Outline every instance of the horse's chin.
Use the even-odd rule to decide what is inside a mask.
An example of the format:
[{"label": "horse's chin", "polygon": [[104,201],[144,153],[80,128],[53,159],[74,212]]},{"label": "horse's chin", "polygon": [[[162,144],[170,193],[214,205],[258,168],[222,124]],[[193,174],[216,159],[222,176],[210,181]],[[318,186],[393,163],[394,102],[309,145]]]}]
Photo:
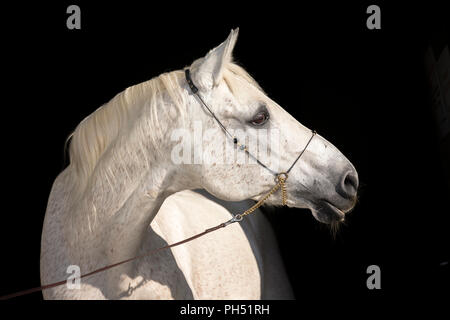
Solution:
[{"label": "horse's chin", "polygon": [[312,214],[317,221],[327,224],[338,223],[344,221],[345,216],[344,212],[330,203],[326,201],[322,201],[311,208]]}]

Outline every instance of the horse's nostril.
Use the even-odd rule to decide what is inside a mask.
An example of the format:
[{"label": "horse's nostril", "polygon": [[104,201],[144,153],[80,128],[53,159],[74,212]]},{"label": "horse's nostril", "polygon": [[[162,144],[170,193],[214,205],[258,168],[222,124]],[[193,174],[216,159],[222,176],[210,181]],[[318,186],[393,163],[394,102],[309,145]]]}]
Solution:
[{"label": "horse's nostril", "polygon": [[343,177],[340,184],[337,189],[337,191],[342,197],[351,199],[355,197],[357,193],[358,185],[358,178],[357,173],[352,170],[352,171],[347,172]]},{"label": "horse's nostril", "polygon": [[355,176],[351,174],[350,174],[346,176],[344,182],[347,187],[353,187],[353,189],[357,189],[357,182]]}]

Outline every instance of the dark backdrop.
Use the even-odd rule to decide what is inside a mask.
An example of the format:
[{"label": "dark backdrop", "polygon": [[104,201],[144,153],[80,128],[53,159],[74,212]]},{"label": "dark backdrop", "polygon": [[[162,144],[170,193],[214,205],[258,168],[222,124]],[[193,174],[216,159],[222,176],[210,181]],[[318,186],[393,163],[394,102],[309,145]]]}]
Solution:
[{"label": "dark backdrop", "polygon": [[[276,3],[257,4],[251,11],[236,2],[220,5],[188,3],[183,6],[172,4],[162,8],[149,1],[147,5],[130,3],[94,5],[85,1],[63,2],[58,4],[23,4],[3,8],[3,53],[4,75],[1,136],[3,147],[2,166],[3,202],[0,247],[2,254],[0,295],[39,285],[39,262],[41,227],[52,182],[65,165],[63,147],[66,138],[81,120],[126,87],[149,79],[163,72],[184,67],[224,40],[232,27],[240,27],[239,39],[234,52],[235,59],[250,72],[272,98],[305,125],[316,130],[339,148],[357,168],[361,180],[360,201],[334,240],[327,227],[318,223],[307,210],[282,209],[268,215],[276,231],[287,269],[297,297],[314,296],[325,300],[337,297],[386,297],[394,299],[405,294],[423,295],[447,290],[448,266],[441,266],[449,257],[445,249],[449,239],[449,214],[447,182],[443,177],[436,130],[431,110],[423,56],[429,44],[441,51],[449,36],[448,17],[442,7],[422,4],[396,6],[381,3],[382,30],[366,29],[366,7],[373,3],[300,5],[292,7]],[[80,5],[82,13],[82,30],[66,29],[66,7],[74,3]],[[372,264],[380,265],[382,289],[377,292],[366,289],[366,267]],[[40,293],[21,298],[25,300],[41,299]],[[207,6],[208,12],[198,9]]]}]

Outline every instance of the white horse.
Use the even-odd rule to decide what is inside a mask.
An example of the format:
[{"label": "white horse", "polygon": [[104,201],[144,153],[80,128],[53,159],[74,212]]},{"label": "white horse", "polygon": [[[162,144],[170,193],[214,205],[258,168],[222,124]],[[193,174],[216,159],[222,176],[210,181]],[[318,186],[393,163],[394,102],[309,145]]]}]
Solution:
[{"label": "white horse", "polygon": [[[151,80],[128,88],[82,121],[73,133],[70,148],[70,165],[56,178],[50,195],[43,228],[41,252],[41,281],[43,285],[66,279],[68,265],[80,266],[82,274],[191,236],[230,218],[230,212],[236,213],[249,206],[249,201],[258,199],[274,186],[274,176],[255,162],[238,160],[241,153],[218,127],[217,123],[192,92],[182,70],[163,74]],[[291,292],[271,229],[261,214],[255,213],[242,221],[181,246],[83,278],[78,289],[61,286],[43,291],[45,299],[169,299],[173,298],[220,299],[292,298]],[[227,40],[190,66],[192,78],[202,98],[229,131],[243,132],[249,141],[265,129],[278,133],[277,147],[272,143],[266,155],[258,148],[254,153],[262,162],[271,163],[275,157],[281,171],[286,170],[306,145],[311,136],[310,130],[299,123],[266,95],[257,84],[243,69],[232,62],[232,52],[238,32],[233,30]],[[355,204],[358,182],[357,174],[352,164],[330,143],[317,134],[290,172],[286,185],[288,207],[310,208],[316,220],[326,223],[342,220]],[[182,150],[182,162],[175,156],[179,150],[179,139],[174,139],[174,132],[195,132],[202,125],[201,152],[191,157],[190,148]],[[283,204],[279,191],[266,202],[273,205]],[[224,164],[221,149],[232,150],[233,157]],[[217,198],[191,191],[202,188]]]}]

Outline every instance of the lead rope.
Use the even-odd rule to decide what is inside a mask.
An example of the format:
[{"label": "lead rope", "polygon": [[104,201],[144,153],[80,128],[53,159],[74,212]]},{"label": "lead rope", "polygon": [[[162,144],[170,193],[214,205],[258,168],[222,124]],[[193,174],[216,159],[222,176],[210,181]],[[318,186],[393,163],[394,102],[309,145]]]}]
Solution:
[{"label": "lead rope", "polygon": [[[202,232],[178,242],[155,249],[143,254],[112,264],[99,268],[88,273],[82,274],[79,278],[84,278],[107,270],[118,266],[153,254],[163,250],[175,247],[201,237],[207,234],[227,226],[233,223],[242,221],[244,217],[252,213],[258,208],[262,206],[267,200],[271,196],[281,188],[282,205],[287,205],[287,200],[286,181],[288,177],[288,174],[305,151],[316,134],[317,133],[313,130],[310,138],[304,148],[286,172],[282,172],[275,174],[276,183],[269,192],[262,197],[251,207],[240,214],[236,214],[229,220],[214,227],[207,229]],[[60,286],[68,283],[68,280],[64,280],[41,286],[6,295],[0,296],[0,300],[5,300]],[[189,71],[187,68],[186,73],[186,79],[193,92],[201,101],[206,107],[226,133],[230,135],[233,139],[235,144],[237,143],[236,137],[232,137],[216,116],[204,102],[198,94],[198,90],[190,78]],[[272,173],[274,172],[256,158],[254,157],[258,161],[256,162]],[[252,156],[245,147],[240,150],[244,150],[250,156]]]}]

